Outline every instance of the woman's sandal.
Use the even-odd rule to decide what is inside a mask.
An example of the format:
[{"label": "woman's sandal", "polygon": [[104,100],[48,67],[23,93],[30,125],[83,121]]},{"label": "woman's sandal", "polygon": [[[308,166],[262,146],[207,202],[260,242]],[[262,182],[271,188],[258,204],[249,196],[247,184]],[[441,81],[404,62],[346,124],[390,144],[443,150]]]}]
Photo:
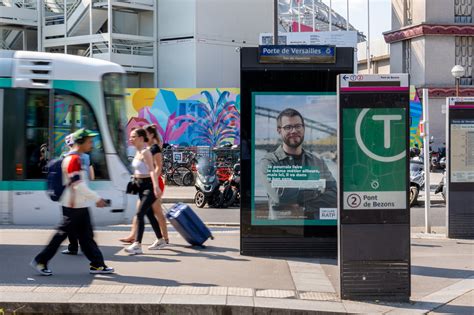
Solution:
[{"label": "woman's sandal", "polygon": [[124,243],[131,243],[135,242],[135,238],[131,237],[129,237],[120,239],[118,240]]}]

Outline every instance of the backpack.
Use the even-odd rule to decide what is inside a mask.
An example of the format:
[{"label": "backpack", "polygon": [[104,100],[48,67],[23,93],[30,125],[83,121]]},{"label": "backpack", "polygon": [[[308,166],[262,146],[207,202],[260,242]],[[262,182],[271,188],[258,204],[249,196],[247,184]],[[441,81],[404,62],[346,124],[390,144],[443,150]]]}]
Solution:
[{"label": "backpack", "polygon": [[48,163],[47,184],[47,194],[52,201],[59,201],[63,193],[66,186],[63,182],[62,164],[65,157],[69,155],[69,153],[58,158],[53,160]]}]

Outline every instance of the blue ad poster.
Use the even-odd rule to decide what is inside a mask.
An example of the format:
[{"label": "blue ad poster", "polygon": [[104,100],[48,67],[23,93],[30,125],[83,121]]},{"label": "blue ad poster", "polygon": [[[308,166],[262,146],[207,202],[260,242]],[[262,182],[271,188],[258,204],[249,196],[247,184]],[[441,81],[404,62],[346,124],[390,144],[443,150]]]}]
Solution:
[{"label": "blue ad poster", "polygon": [[253,92],[252,99],[252,225],[337,225],[337,126],[336,93],[295,92]]}]

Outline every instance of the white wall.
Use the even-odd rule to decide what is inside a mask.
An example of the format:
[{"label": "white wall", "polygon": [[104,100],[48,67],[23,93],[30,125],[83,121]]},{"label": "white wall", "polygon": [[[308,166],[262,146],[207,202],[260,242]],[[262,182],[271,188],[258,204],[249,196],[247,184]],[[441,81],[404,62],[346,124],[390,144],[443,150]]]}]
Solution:
[{"label": "white wall", "polygon": [[396,30],[404,26],[406,22],[405,23],[404,14],[404,4],[405,0],[392,0],[391,4],[392,8],[392,14],[391,18],[392,24],[391,30]]},{"label": "white wall", "polygon": [[196,87],[200,88],[213,87],[240,87],[240,58],[239,45],[231,45],[220,42],[208,42],[201,40],[197,43],[197,78]]},{"label": "white wall", "polygon": [[426,6],[426,13],[427,19],[423,22],[429,23],[433,23],[454,24],[454,0],[424,0],[429,3]]},{"label": "white wall", "polygon": [[[426,0],[417,0],[412,0],[413,7],[412,11],[413,17],[412,25],[416,25],[426,21]],[[428,1],[433,2],[438,0],[427,0]],[[452,1],[450,0],[440,0],[443,1]]]},{"label": "white wall", "polygon": [[193,36],[195,35],[195,24],[196,0],[158,0],[158,38],[169,38]]},{"label": "white wall", "polygon": [[160,43],[158,50],[158,87],[163,88],[192,88],[196,87],[196,73],[197,69],[196,64],[196,44],[195,40],[187,40],[180,42],[176,41]]},{"label": "white wall", "polygon": [[241,43],[244,41],[258,46],[259,34],[265,32],[272,32],[273,28],[273,0],[196,0],[197,6],[196,8],[197,12],[196,31],[197,37],[222,41],[233,41]]},{"label": "white wall", "polygon": [[419,37],[411,39],[410,74],[410,83],[414,85],[424,85],[426,82],[426,58],[425,41],[425,37]]},{"label": "white wall", "polygon": [[390,48],[390,68],[392,73],[403,73],[403,47],[402,42],[394,42],[396,43],[391,43]]},{"label": "white wall", "polygon": [[455,37],[427,36],[425,38],[426,52],[427,68],[425,69],[427,81],[426,84],[435,85],[443,85],[448,86],[450,85],[454,86],[455,80],[450,72],[455,63]]}]

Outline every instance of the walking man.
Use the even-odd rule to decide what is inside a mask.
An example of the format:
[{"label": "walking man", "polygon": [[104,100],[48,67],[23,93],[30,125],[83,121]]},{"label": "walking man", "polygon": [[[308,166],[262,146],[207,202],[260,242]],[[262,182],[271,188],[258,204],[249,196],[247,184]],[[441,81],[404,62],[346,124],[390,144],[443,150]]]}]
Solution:
[{"label": "walking man", "polygon": [[92,151],[93,143],[92,137],[99,135],[87,129],[82,128],[71,134],[74,143],[72,149],[73,154],[70,154],[65,157],[62,163],[63,182],[66,186],[60,200],[63,210],[63,221],[49,243],[33,260],[30,264],[33,268],[41,274],[47,276],[52,275],[52,272],[47,265],[50,260],[56,253],[59,247],[69,234],[76,235],[83,252],[90,262],[90,274],[96,274],[113,273],[114,269],[106,266],[102,254],[93,238],[93,231],[87,202],[94,201],[97,207],[102,207],[106,206],[105,200],[87,186],[86,176],[84,171],[81,166],[81,160],[80,155]]}]

